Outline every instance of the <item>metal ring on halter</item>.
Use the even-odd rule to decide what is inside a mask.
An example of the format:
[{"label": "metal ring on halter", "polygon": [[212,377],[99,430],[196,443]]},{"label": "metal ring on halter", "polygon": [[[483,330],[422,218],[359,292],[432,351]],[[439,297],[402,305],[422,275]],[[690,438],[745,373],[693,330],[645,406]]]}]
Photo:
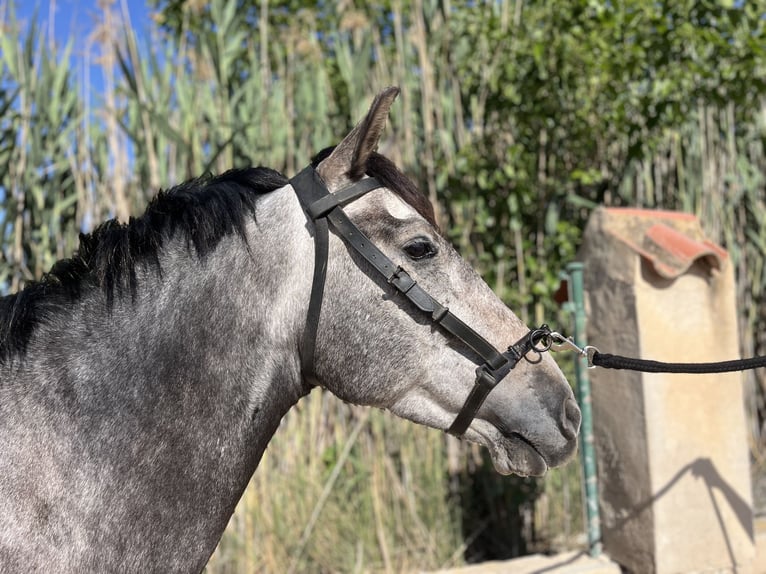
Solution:
[{"label": "metal ring on halter", "polygon": [[[541,362],[543,358],[542,355],[549,350],[553,342],[550,336],[551,332],[548,326],[544,324],[540,328],[533,330],[528,334],[529,350],[523,356],[526,361],[531,364],[537,364]],[[537,356],[533,358],[529,357],[529,353],[533,353]]]},{"label": "metal ring on halter", "polygon": [[548,326],[544,324],[541,327],[530,332],[529,337],[532,350],[539,354],[549,351],[553,343],[553,340],[551,336],[551,332]]}]

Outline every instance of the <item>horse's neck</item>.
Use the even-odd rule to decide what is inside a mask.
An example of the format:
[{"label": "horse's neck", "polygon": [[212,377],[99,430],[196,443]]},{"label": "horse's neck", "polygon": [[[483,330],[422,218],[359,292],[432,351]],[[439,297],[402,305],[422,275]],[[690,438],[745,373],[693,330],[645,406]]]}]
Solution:
[{"label": "horse's neck", "polygon": [[[101,547],[106,558],[112,550],[116,561],[129,547],[136,555],[136,566],[170,570],[204,565],[283,414],[308,390],[302,385],[296,341],[304,318],[291,290],[302,282],[286,275],[305,266],[289,259],[284,250],[290,238],[274,236],[260,223],[249,225],[250,249],[236,236],[228,237],[202,263],[180,240],[166,249],[161,258],[161,280],[151,266],[139,267],[136,299],[117,297],[111,311],[105,307],[103,294],[90,292],[77,307],[56,316],[31,342],[20,372],[28,392],[0,403],[0,419],[18,421],[0,437],[0,476],[16,475],[0,494],[0,514],[22,523],[15,528],[32,528],[21,516],[20,508],[2,508],[3,500],[20,500],[22,488],[28,493],[31,482],[44,506],[50,532],[44,538],[28,541],[30,555],[47,556],[50,536],[59,536],[66,545],[73,541],[62,533],[75,530],[84,543],[83,552]],[[41,469],[19,470],[19,462],[35,458]],[[76,545],[67,552],[76,563]],[[15,412],[5,412],[12,402]]]}]

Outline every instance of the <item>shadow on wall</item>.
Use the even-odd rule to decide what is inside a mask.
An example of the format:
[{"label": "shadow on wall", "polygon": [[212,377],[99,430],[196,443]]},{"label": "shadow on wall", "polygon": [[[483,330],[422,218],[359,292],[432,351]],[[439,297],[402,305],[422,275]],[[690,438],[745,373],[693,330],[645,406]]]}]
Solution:
[{"label": "shadow on wall", "polygon": [[[725,481],[709,458],[698,458],[681,469],[656,494],[637,505],[628,515],[606,530],[607,534],[618,531],[624,527],[669,492],[684,475],[688,474],[704,482],[717,515],[722,535],[726,541],[732,568],[736,570],[737,565],[734,551],[718,503],[713,495],[713,491],[717,490],[723,495],[742,528],[753,541],[754,537],[754,528],[751,516],[751,510],[747,502],[739,496],[735,490]],[[583,551],[569,558],[563,562],[535,571],[535,574],[541,574],[558,570],[567,565],[575,562],[589,552]]]},{"label": "shadow on wall", "polygon": [[[535,524],[537,514],[535,505],[545,491],[541,480],[514,476],[501,476],[495,472],[487,456],[483,453],[471,468],[453,475],[453,496],[459,499],[463,534],[466,545],[464,557],[468,563],[516,558],[530,553],[551,551],[550,541],[539,538],[539,524]],[[700,457],[683,467],[661,488],[652,496],[635,505],[628,514],[609,527],[602,526],[605,536],[619,532],[671,491],[684,476],[688,475],[702,481],[706,487],[728,552],[730,562],[733,568],[738,565],[728,530],[733,523],[727,524],[723,517],[719,500],[713,495],[716,490],[720,493],[742,529],[753,542],[755,535],[750,506],[722,476],[710,458]],[[539,570],[535,574],[553,571],[576,561],[589,552],[585,550],[561,563]],[[575,491],[573,497],[580,497]]]},{"label": "shadow on wall", "polygon": [[607,529],[602,526],[606,535],[619,531],[669,492],[682,477],[687,474],[704,481],[719,523],[721,532],[725,541],[732,567],[736,567],[737,563],[735,555],[719,505],[713,494],[713,490],[718,490],[725,498],[743,530],[747,533],[750,540],[754,541],[754,528],[751,509],[749,505],[723,478],[716,468],[711,459],[700,457],[680,469],[656,494],[635,506],[629,514]]}]

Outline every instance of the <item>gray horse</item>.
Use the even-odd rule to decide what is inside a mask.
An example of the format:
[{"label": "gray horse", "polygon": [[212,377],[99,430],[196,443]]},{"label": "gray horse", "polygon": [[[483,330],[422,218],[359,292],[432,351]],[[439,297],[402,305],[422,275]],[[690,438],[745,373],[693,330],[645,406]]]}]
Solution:
[{"label": "gray horse", "polygon": [[[315,225],[303,209],[290,182],[272,169],[249,168],[191,181],[158,195],[143,215],[125,225],[109,221],[82,239],[76,256],[56,264],[43,280],[0,300],[0,572],[199,572],[206,564],[280,420],[291,407],[318,384],[347,402],[383,408],[420,424],[447,430],[473,387],[477,362],[474,351],[423,317],[392,286],[372,275],[369,266],[334,233],[330,233],[327,272],[311,377],[302,372],[301,350],[312,286]],[[504,348],[530,332],[436,231],[432,207],[391,162],[374,152],[397,89],[388,89],[376,99],[366,118],[333,150],[315,159],[316,172],[331,193],[371,175],[384,185],[347,206],[346,214],[380,250],[496,348]],[[534,364],[523,361],[491,392],[462,436],[488,448],[498,472],[537,475],[568,460],[575,450],[580,417],[570,386],[548,354]]]}]

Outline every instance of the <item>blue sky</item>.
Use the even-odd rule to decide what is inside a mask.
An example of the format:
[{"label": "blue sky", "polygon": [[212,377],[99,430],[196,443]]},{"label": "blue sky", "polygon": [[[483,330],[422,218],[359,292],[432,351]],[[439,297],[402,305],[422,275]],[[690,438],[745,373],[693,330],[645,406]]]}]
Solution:
[{"label": "blue sky", "polygon": [[[62,46],[73,33],[78,42],[84,43],[87,37],[93,29],[95,17],[101,10],[98,6],[98,0],[9,0],[15,4],[16,15],[19,20],[28,21],[37,10],[40,23],[46,26],[53,26],[56,39]],[[124,1],[129,11],[132,23],[137,32],[143,32],[149,25],[149,10],[144,0],[116,0],[114,7],[119,10],[120,4]]]},{"label": "blue sky", "polygon": [[[98,6],[99,0],[0,0],[0,16],[4,15],[4,8],[9,4],[13,5],[16,19],[20,25],[22,34],[26,34],[30,22],[36,13],[39,29],[47,34],[52,33],[59,48],[63,48],[70,39],[75,38],[71,57],[74,61],[76,73],[82,73],[88,41],[103,10]],[[111,7],[117,11],[121,11],[123,2],[129,13],[133,30],[140,36],[145,36],[152,25],[149,9],[144,0],[116,0]],[[91,49],[89,81],[91,95],[98,98],[103,91],[104,81],[102,71],[93,59],[96,53]],[[0,186],[0,204],[4,198],[4,191]],[[4,293],[4,286],[0,284],[0,295]],[[85,222],[85,231],[89,225]]]},{"label": "blue sky", "polygon": [[[102,10],[99,6],[99,0],[4,0],[0,0],[0,7],[7,1],[15,6],[16,19],[22,24],[22,30],[26,30],[26,26],[37,12],[39,27],[54,35],[57,45],[62,49],[70,38],[75,38],[71,57],[76,61],[75,69],[80,69],[79,63],[85,61],[84,55],[88,44],[88,39],[94,30]],[[145,0],[101,0],[101,3],[112,2],[112,9],[119,12],[124,7],[128,10],[133,30],[140,36],[144,35],[152,24],[150,18],[150,10]],[[91,90],[97,94],[103,90],[103,82],[102,71],[91,58],[90,75]],[[96,55],[91,51],[91,56]]]},{"label": "blue sky", "polygon": [[[75,38],[71,58],[75,60],[75,69],[81,69],[79,64],[85,61],[84,56],[89,39],[103,10],[99,6],[99,0],[4,0],[14,4],[16,17],[24,30],[36,12],[38,16],[38,26],[48,34],[53,33],[58,47],[63,48],[70,39]],[[124,7],[128,10],[133,29],[139,37],[144,35],[152,24],[150,18],[151,11],[144,0],[109,0],[112,4],[112,9],[118,12]],[[92,93],[99,94],[103,89],[102,70],[91,60],[95,54],[91,50],[90,82]],[[6,2],[0,0],[0,6]]]}]

